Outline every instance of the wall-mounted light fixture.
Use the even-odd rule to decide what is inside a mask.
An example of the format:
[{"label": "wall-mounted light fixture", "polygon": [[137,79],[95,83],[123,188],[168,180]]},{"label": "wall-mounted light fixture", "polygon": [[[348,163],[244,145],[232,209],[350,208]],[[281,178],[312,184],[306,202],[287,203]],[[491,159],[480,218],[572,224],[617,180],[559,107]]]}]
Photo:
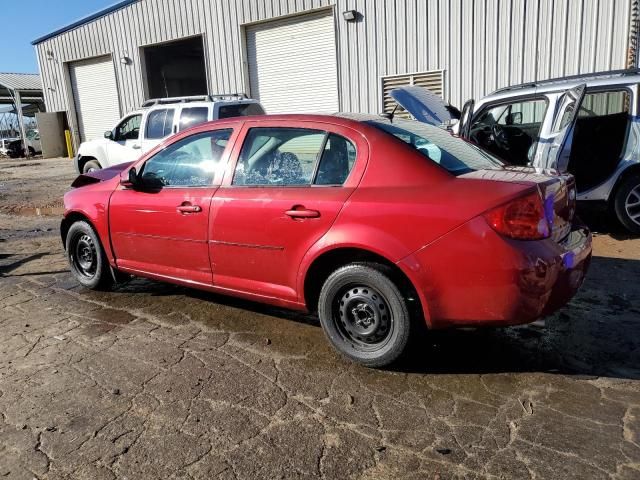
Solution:
[{"label": "wall-mounted light fixture", "polygon": [[54,59],[54,55],[52,50],[47,50],[46,52],[46,56],[47,60],[52,60]]},{"label": "wall-mounted light fixture", "polygon": [[128,65],[132,63],[131,57],[130,59],[126,54],[120,58],[120,62],[125,65]]},{"label": "wall-mounted light fixture", "polygon": [[358,15],[356,10],[348,10],[343,12],[343,17],[346,21],[350,22],[358,20],[357,19],[357,15]]}]

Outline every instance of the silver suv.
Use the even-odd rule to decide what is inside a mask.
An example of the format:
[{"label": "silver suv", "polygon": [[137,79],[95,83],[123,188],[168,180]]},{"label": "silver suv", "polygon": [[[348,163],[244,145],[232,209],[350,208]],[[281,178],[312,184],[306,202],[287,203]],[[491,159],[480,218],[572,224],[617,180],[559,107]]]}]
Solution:
[{"label": "silver suv", "polygon": [[[578,200],[607,202],[610,210],[629,231],[640,234],[640,138],[639,101],[640,70],[632,69],[588,74],[541,81],[508,87],[496,91],[478,101],[470,100],[464,105],[459,123],[453,128],[454,132],[466,138],[511,164],[570,172],[575,176],[578,189]],[[428,104],[415,98],[426,95],[412,92],[410,88],[393,91],[392,96],[416,118],[425,117],[425,108],[443,110],[442,105]],[[448,122],[451,118],[444,113],[432,118],[424,118],[432,123]]]},{"label": "silver suv", "polygon": [[78,173],[84,173],[135,160],[173,134],[204,122],[237,116],[260,115],[266,113],[259,102],[242,94],[217,94],[213,95],[152,99],[143,103],[140,109],[129,113],[119,120],[113,128],[105,132],[104,137],[83,142],[79,147],[75,162]]}]

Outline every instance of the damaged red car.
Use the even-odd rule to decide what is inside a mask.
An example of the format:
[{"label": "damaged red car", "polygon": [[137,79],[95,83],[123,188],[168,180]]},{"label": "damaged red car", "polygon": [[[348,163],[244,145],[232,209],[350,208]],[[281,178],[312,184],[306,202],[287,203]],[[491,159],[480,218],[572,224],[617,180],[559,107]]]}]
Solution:
[{"label": "damaged red car", "polygon": [[64,199],[65,212],[60,231],[73,275],[85,288],[102,289],[132,275],[188,286],[298,310],[317,312],[327,338],[344,356],[367,366],[379,367],[390,364],[402,354],[415,327],[506,326],[531,322],[565,305],[582,284],[591,256],[591,233],[575,221],[576,183],[571,175],[508,166],[477,147],[434,126],[414,121],[363,115],[282,115],[240,118],[207,123],[175,135],[135,162],[79,176]]}]

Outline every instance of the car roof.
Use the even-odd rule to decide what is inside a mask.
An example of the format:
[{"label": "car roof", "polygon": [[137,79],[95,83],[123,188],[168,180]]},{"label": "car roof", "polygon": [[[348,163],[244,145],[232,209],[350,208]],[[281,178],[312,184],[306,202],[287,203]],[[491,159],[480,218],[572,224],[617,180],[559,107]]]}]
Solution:
[{"label": "car roof", "polygon": [[582,84],[586,84],[588,88],[592,88],[630,85],[640,83],[640,69],[628,69],[624,70],[607,71],[583,74],[526,83],[511,86],[499,89],[482,98],[483,103],[487,100],[492,100],[517,96],[529,95],[536,93],[550,93],[573,88]]}]

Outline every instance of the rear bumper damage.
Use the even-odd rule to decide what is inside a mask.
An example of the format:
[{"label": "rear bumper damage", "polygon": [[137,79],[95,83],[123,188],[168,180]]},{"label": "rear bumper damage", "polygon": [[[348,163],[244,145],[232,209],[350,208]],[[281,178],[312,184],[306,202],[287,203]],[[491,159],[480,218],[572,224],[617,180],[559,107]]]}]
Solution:
[{"label": "rear bumper damage", "polygon": [[552,313],[566,304],[575,294],[583,282],[590,263],[592,248],[591,234],[586,227],[575,225],[564,241],[557,243],[550,239],[539,241],[520,241],[503,238],[487,227],[483,219],[477,218],[400,262],[402,268],[413,273],[414,279],[419,286],[428,325],[432,328],[480,326],[505,326],[529,323]]}]

